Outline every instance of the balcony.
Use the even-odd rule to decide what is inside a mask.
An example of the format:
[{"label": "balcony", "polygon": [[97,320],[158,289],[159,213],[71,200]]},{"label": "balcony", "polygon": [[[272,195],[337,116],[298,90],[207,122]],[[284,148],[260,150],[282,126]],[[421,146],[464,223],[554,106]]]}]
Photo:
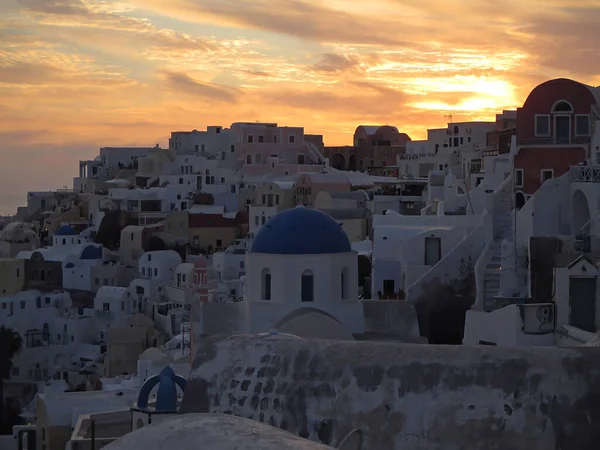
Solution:
[{"label": "balcony", "polygon": [[555,145],[559,146],[578,145],[585,145],[591,142],[591,136],[572,136],[570,137],[559,138],[555,137],[542,137],[526,138],[518,139],[518,145],[523,146],[542,146]]},{"label": "balcony", "polygon": [[571,182],[581,182],[600,183],[600,164],[595,166],[571,166],[569,175]]}]

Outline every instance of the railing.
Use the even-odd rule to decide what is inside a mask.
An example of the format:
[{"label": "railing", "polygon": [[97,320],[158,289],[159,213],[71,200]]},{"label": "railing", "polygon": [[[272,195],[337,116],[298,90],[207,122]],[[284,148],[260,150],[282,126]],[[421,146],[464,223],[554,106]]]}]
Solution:
[{"label": "railing", "polygon": [[558,253],[569,254],[585,253],[590,251],[590,241],[587,239],[580,239],[572,237],[560,237],[560,240],[558,242],[558,247],[557,249]]},{"label": "railing", "polygon": [[583,182],[600,183],[600,166],[571,166],[569,174],[570,176],[570,181],[575,182]]},{"label": "railing", "polygon": [[554,303],[537,303],[533,304],[518,304],[518,306],[522,322],[521,330],[526,334],[544,334],[553,333],[555,329],[555,321],[556,315]]},{"label": "railing", "polygon": [[420,153],[418,154],[410,154],[398,155],[398,159],[403,160],[416,160],[421,158],[434,157],[437,155],[434,153]]},{"label": "railing", "polygon": [[523,138],[518,140],[518,144],[522,146],[531,145],[537,146],[540,145],[578,145],[589,144],[591,140],[591,136],[571,136],[562,138],[554,137],[545,137],[527,138]]},{"label": "railing", "polygon": [[112,311],[96,310],[95,313],[96,317],[98,317],[106,319],[111,319],[114,315]]}]

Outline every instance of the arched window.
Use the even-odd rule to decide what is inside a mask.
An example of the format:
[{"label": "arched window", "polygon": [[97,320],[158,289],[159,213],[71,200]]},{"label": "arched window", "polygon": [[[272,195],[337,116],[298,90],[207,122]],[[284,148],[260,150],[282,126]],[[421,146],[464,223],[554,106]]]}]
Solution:
[{"label": "arched window", "polygon": [[261,300],[271,300],[271,274],[269,269],[263,268],[261,276]]},{"label": "arched window", "polygon": [[458,126],[455,125],[454,128],[454,134],[459,134],[459,130]]},{"label": "arched window", "polygon": [[314,302],[314,273],[310,270],[306,270],[302,273],[301,280],[301,302]]},{"label": "arched window", "polygon": [[559,100],[553,105],[552,110],[551,112],[556,113],[572,113],[573,109],[572,105],[568,102],[564,100]]},{"label": "arched window", "polygon": [[205,172],[206,175],[210,175],[210,170],[207,169]]},{"label": "arched window", "polygon": [[246,154],[246,164],[252,164],[252,157],[249,153],[247,156]]},{"label": "arched window", "polygon": [[342,272],[341,273],[341,298],[343,299],[347,299],[348,297],[348,280],[349,272],[347,268],[343,268]]}]

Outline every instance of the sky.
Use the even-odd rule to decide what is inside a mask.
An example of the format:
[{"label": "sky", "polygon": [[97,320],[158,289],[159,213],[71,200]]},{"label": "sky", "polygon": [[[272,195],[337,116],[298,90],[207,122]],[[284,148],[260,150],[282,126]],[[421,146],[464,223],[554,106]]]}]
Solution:
[{"label": "sky", "polygon": [[71,187],[80,160],[93,159],[101,146],[167,146],[170,131],[198,129],[240,121],[267,121],[292,126],[304,126],[307,133],[323,134],[327,145],[351,144],[354,130],[360,124],[392,124],[415,139],[425,139],[427,128],[444,127],[450,113],[454,121],[492,120],[498,111],[520,107],[533,87],[550,78],[565,77],[600,86],[600,0],[303,0],[0,0],[0,213],[7,214],[26,203],[26,191]]}]

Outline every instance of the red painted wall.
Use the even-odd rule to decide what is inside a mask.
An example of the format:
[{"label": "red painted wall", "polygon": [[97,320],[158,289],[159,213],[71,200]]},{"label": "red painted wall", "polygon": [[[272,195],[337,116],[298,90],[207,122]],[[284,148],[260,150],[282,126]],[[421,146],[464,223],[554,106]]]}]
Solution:
[{"label": "red painted wall", "polygon": [[544,169],[553,169],[555,178],[560,176],[567,172],[571,166],[576,165],[586,159],[586,150],[582,147],[562,147],[550,146],[552,147],[521,148],[514,159],[514,163],[515,169],[524,169],[524,188],[515,188],[522,191],[526,194],[531,195],[541,186],[541,171]]}]

